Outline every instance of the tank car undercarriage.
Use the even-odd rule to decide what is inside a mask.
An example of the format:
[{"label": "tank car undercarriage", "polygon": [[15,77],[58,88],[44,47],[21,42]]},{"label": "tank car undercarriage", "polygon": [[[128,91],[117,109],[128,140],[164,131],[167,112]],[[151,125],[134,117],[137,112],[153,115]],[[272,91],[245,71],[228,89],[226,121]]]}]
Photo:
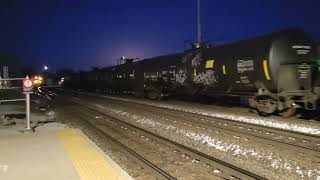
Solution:
[{"label": "tank car undercarriage", "polygon": [[260,115],[265,116],[276,113],[283,117],[288,117],[296,115],[296,110],[300,108],[305,110],[314,111],[318,110],[319,108],[320,93],[314,93],[308,90],[282,92],[277,94],[271,92],[265,89],[261,88],[255,96],[249,99],[249,103],[252,108],[256,108]]}]

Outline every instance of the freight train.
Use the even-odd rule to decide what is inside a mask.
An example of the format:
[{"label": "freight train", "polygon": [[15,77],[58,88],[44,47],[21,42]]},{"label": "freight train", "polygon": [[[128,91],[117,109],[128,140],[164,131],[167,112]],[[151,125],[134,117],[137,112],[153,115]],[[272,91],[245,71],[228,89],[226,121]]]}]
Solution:
[{"label": "freight train", "polygon": [[314,111],[318,109],[320,96],[320,60],[317,56],[315,43],[300,29],[288,29],[228,44],[214,46],[210,47],[206,46],[191,49],[184,52],[136,61],[129,59],[123,59],[124,63],[115,66],[72,74],[65,83],[66,87],[91,90],[97,90],[115,92],[134,92],[135,95],[152,99],[160,99],[168,95],[201,96],[224,98],[236,97],[248,100],[248,104],[262,115],[268,115],[277,113],[285,117],[294,115],[297,109],[301,109]]}]

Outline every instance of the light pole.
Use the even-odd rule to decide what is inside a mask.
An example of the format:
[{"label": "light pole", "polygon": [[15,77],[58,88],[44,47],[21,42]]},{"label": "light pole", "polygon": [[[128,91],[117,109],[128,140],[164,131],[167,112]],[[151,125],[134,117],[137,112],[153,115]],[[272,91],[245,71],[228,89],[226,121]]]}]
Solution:
[{"label": "light pole", "polygon": [[197,22],[198,38],[198,43],[201,44],[202,40],[202,32],[200,31],[202,31],[201,27],[202,29],[201,24],[201,0],[197,0]]}]

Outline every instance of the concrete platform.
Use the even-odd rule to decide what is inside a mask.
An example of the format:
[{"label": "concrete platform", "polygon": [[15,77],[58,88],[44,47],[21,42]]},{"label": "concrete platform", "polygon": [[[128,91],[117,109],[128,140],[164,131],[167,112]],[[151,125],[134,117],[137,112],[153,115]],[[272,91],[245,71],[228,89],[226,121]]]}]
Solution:
[{"label": "concrete platform", "polygon": [[95,180],[133,179],[124,171],[78,129],[70,129],[61,124],[55,123],[51,123],[38,127],[34,133],[30,132],[26,133],[21,131],[25,127],[19,126],[0,128],[0,180],[14,180],[18,179],[29,180]]}]

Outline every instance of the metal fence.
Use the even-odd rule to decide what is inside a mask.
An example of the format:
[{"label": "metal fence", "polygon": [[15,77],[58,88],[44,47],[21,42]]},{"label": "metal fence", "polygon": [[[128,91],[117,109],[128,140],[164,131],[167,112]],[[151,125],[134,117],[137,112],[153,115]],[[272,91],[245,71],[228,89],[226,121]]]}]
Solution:
[{"label": "metal fence", "polygon": [[2,104],[12,102],[21,102],[25,101],[26,111],[26,118],[27,122],[26,129],[27,131],[31,130],[30,121],[30,93],[27,93],[23,94],[22,87],[22,81],[26,78],[0,78],[0,104]]}]

